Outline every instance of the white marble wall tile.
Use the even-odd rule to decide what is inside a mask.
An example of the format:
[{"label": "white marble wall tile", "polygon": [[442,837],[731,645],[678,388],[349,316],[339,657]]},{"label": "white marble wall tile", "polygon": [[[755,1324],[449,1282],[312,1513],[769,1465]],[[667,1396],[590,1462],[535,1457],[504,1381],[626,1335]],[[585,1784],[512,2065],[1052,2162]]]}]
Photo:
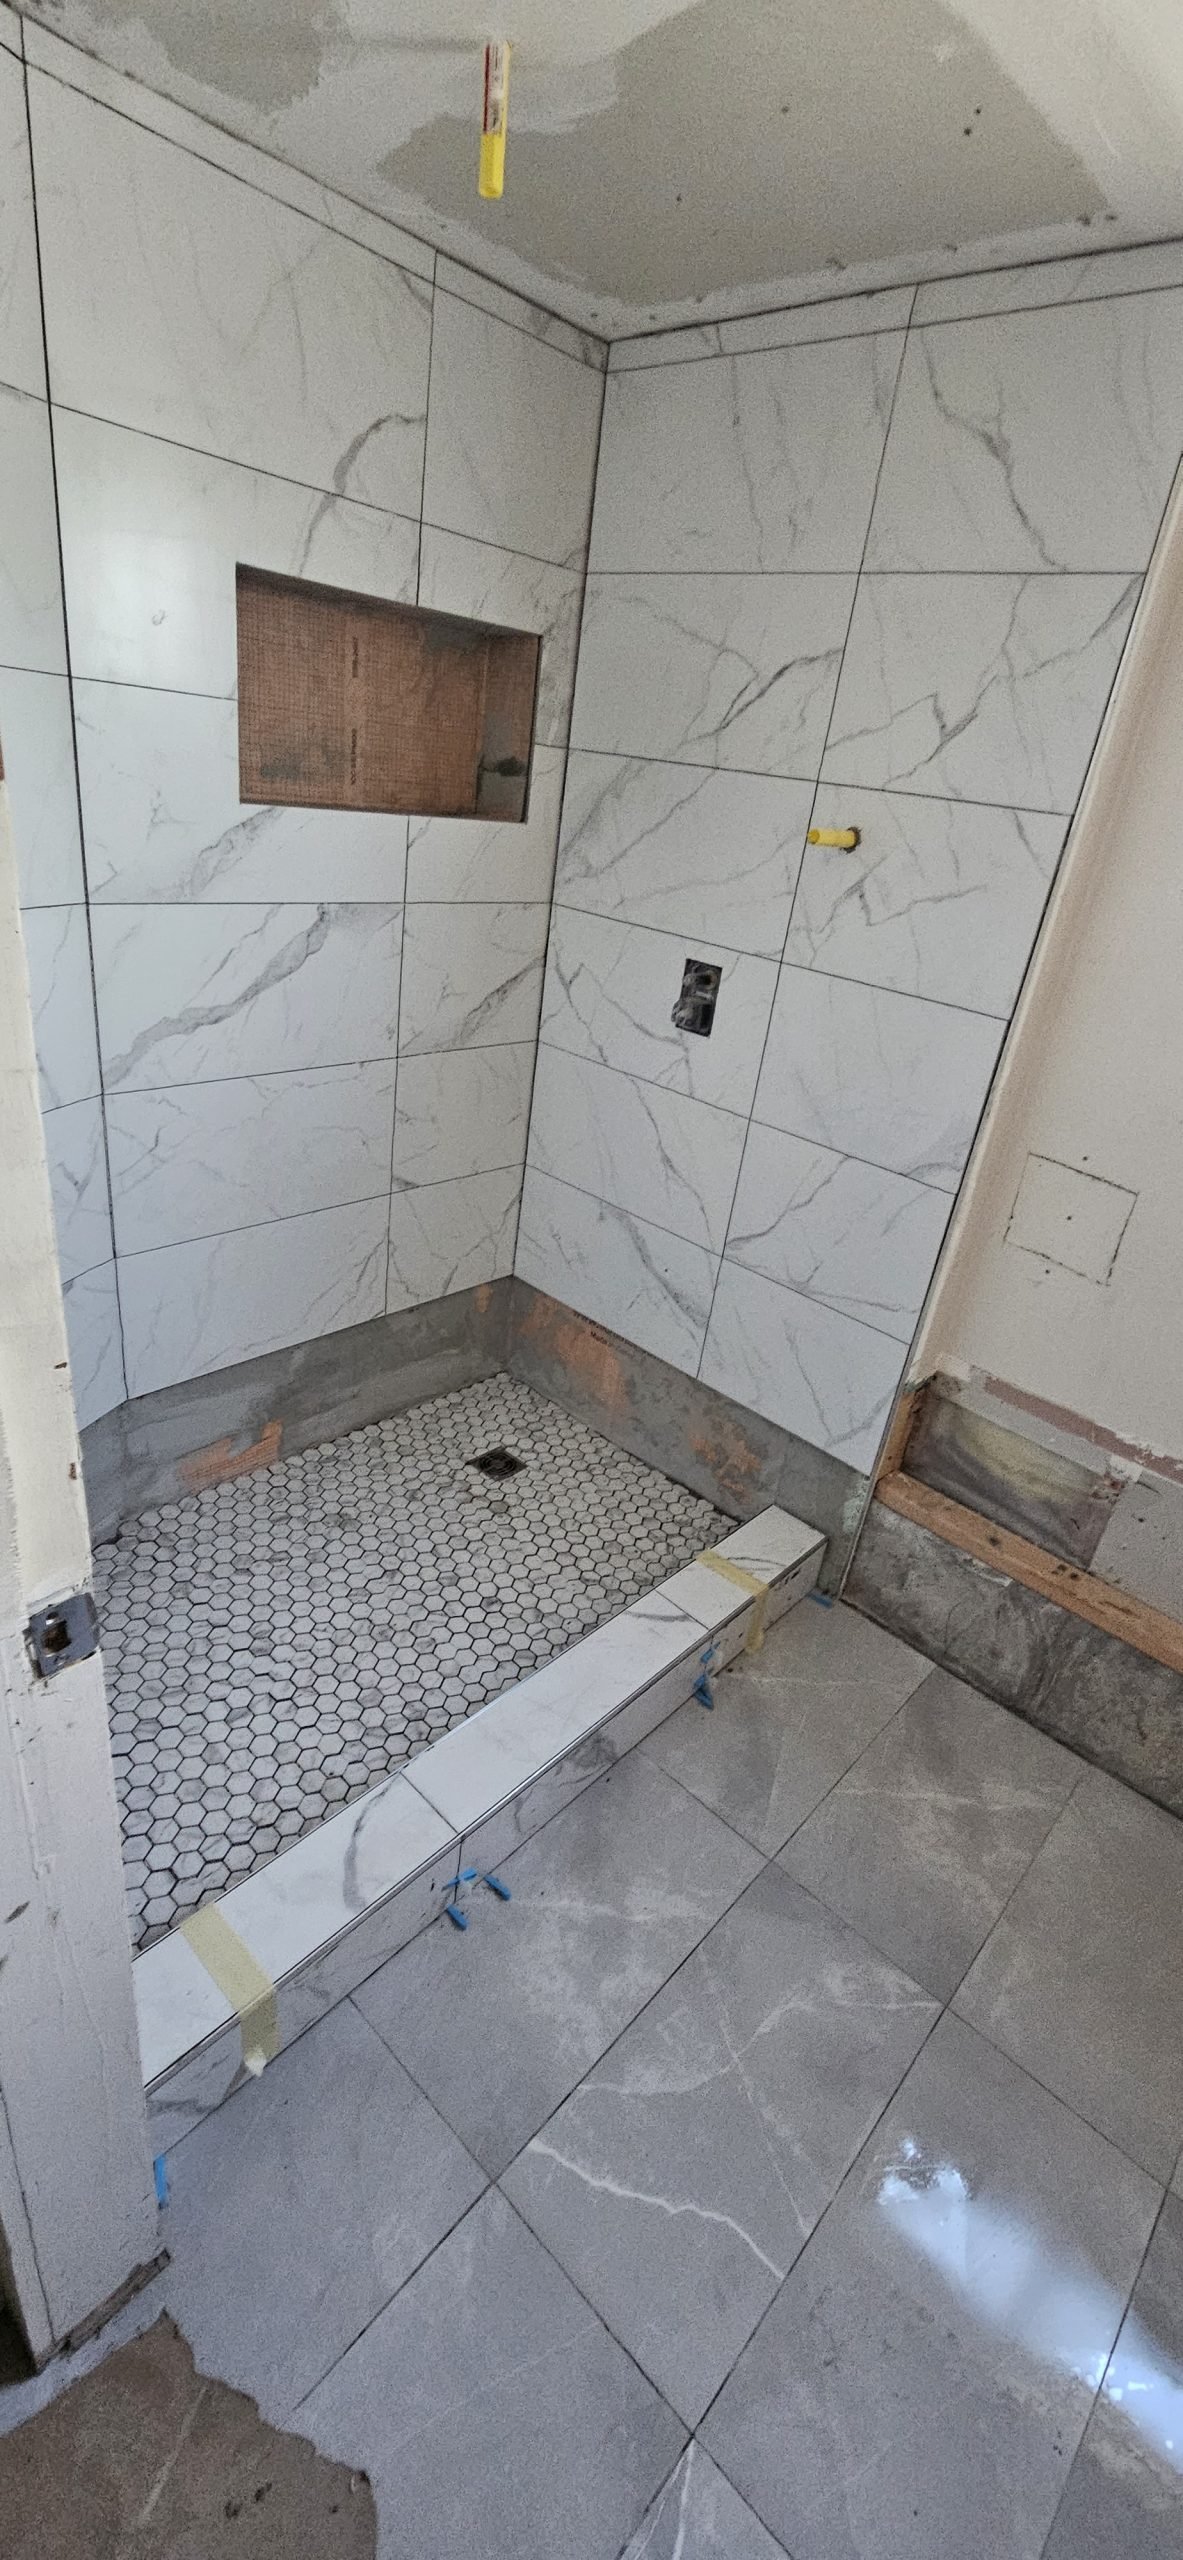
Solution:
[{"label": "white marble wall tile", "polygon": [[1170,241],[1129,249],[1101,252],[944,279],[921,285],[916,293],[915,323],[970,318],[1007,310],[1042,307],[1183,284],[1183,241]]},{"label": "white marble wall tile", "polygon": [[128,1392],[125,1380],[115,1262],[111,1260],[63,1284],[63,1299],[77,1424],[81,1430],[124,1401]]},{"label": "white marble wall tile", "polygon": [[237,562],[397,600],[414,599],[419,529],[409,520],[66,411],[57,412],[56,429],[63,554],[74,674],[187,692],[234,696],[237,684],[235,574]]},{"label": "white marble wall tile", "polygon": [[512,1272],[521,1180],[517,1166],[394,1192],[391,1207],[386,1309],[389,1313],[474,1287]]},{"label": "white marble wall tile", "polygon": [[630,923],[641,924],[780,959],[810,819],[812,784],[755,774],[721,772],[640,758],[627,759],[576,750],[569,759],[556,893],[563,903]]},{"label": "white marble wall tile", "polygon": [[397,1035],[400,910],[383,906],[95,907],[92,918],[106,1090],[138,1089],[199,1080],[391,1056]]},{"label": "white marble wall tile", "polygon": [[30,99],[45,284],[47,345],[54,400],[77,409],[404,514],[418,516],[425,434],[432,291],[426,283],[263,194],[246,195],[239,181],[43,75],[33,75]]},{"label": "white marble wall tile", "polygon": [[900,1343],[824,1305],[727,1261],[723,1262],[699,1374],[707,1384],[863,1472],[871,1469],[906,1356]]},{"label": "white marble wall tile", "polygon": [[8,789],[21,899],[25,907],[82,902],[84,889],[69,682],[66,677],[4,667],[0,672],[0,740]]},{"label": "white marble wall tile", "polygon": [[905,1342],[910,1340],[950,1213],[948,1195],[905,1177],[756,1123],[749,1134],[727,1242],[727,1257]]},{"label": "white marble wall tile", "polygon": [[894,333],[700,363],[692,373],[670,366],[611,377],[607,387],[590,558],[595,570],[858,571],[905,338]]},{"label": "white marble wall tile", "polygon": [[561,349],[600,373],[605,370],[609,351],[606,340],[581,329],[538,304],[453,259],[440,254],[436,264],[436,287],[491,315],[504,320],[547,345]]},{"label": "white marble wall tile", "polygon": [[862,842],[852,851],[807,846],[785,951],[787,962],[1001,1016],[1008,1013],[1015,999],[1065,835],[1062,817],[829,784],[818,791],[813,821],[821,828],[858,827]]},{"label": "white marble wall tile", "polygon": [[534,1168],[718,1253],[723,1248],[746,1132],[743,1118],[543,1044],[540,1048],[531,1119],[529,1163]]},{"label": "white marble wall tile", "polygon": [[107,1106],[117,1252],[124,1255],[388,1193],[394,1098],[393,1061],[205,1082],[111,1095]]},{"label": "white marble wall tile", "polygon": [[20,390],[44,397],[46,388],[35,229],[23,75],[18,63],[5,55],[0,61],[0,379]]},{"label": "white marble wall tile", "polygon": [[896,575],[861,578],[822,772],[825,779],[913,789],[921,793],[1070,814],[1075,805],[1137,599],[1140,581],[1113,575]]},{"label": "white marble wall tile", "polygon": [[9,5],[0,5],[0,46],[19,59],[22,52],[22,21]]},{"label": "white marble wall tile", "polygon": [[604,575],[589,579],[585,603],[572,730],[573,744],[613,752],[812,779],[821,760],[847,629],[855,581],[841,575]]},{"label": "white marble wall tile", "polygon": [[868,569],[1132,571],[1146,567],[1183,446],[1183,291],[1142,295],[914,330],[908,343],[867,546]]},{"label": "white marble wall tile", "polygon": [[582,571],[564,569],[502,549],[490,542],[473,540],[425,525],[422,532],[419,601],[426,606],[541,636],[535,736],[550,745],[565,743],[569,730],[582,590]]},{"label": "white marble wall tile", "polygon": [[524,1181],[515,1271],[529,1283],[684,1371],[693,1372],[704,1341],[718,1259],[697,1245],[529,1168]]},{"label": "white marble wall tile", "polygon": [[798,1136],[952,1192],[956,1191],[1005,1028],[992,1018],[787,966],[782,969],[755,1106],[755,1118]]},{"label": "white marble wall tile", "polygon": [[525,823],[414,817],[408,823],[407,899],[409,903],[482,901],[531,903],[550,899],[566,762],[562,749],[535,745]]},{"label": "white marble wall tile", "polygon": [[102,1104],[96,1096],[44,1113],[43,1125],[53,1203],[60,1272],[64,1283],[111,1259],[113,1249]]},{"label": "white marble wall tile", "polygon": [[452,903],[411,906],[405,916],[399,1031],[400,1056],[461,1047],[481,1049],[534,1039],[537,1027],[550,911],[546,905]]},{"label": "white marble wall tile", "polygon": [[444,292],[436,292],[423,516],[431,524],[555,563],[577,566],[587,541],[603,382],[598,373]]},{"label": "white marble wall tile", "polygon": [[533,1042],[482,1051],[460,1050],[402,1059],[398,1072],[393,1168],[395,1186],[437,1183],[519,1164],[524,1159],[535,1049]]},{"label": "white marble wall tile", "polygon": [[66,661],[48,409],[45,402],[0,384],[0,665],[65,673]]},{"label": "white marble wall tile", "polygon": [[[738,1114],[750,1111],[776,980],[776,965],[767,960],[557,907],[553,915],[542,1015],[542,1036],[556,1046]],[[708,1038],[676,1029],[671,1019],[688,957],[720,964],[722,972],[713,1027]]]},{"label": "white marble wall tile", "polygon": [[903,285],[744,317],[707,323],[615,341],[610,348],[609,370],[613,373],[650,365],[679,363],[704,357],[750,353],[880,331],[906,328],[914,297],[914,287]]},{"label": "white marble wall tile", "polygon": [[234,701],[79,679],[73,691],[91,899],[133,903],[284,899],[399,902],[403,893],[407,820],[383,813],[243,804],[239,797],[237,707]]},{"label": "white marble wall tile", "polygon": [[22,919],[30,985],[42,1106],[45,1112],[99,1093],[100,1087],[90,949],[85,906],[28,909]]},{"label": "white marble wall tile", "polygon": [[133,1397],[373,1318],[384,1309],[388,1201],[384,1199],[331,1209],[121,1258],[120,1280],[129,1394]]}]

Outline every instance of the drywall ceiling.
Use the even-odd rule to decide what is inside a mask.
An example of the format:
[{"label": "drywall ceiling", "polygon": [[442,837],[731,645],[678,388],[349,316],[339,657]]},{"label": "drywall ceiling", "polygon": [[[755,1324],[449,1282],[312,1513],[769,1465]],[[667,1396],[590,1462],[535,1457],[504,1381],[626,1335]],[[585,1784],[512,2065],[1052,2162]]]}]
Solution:
[{"label": "drywall ceiling", "polygon": [[[474,13],[471,0],[26,0],[26,13],[172,98],[607,335],[765,305],[783,298],[1030,255],[1183,231],[1183,46],[1175,0],[966,0],[598,0],[507,0],[504,24]],[[515,43],[505,200],[481,205],[475,183],[482,48],[493,33]]]}]

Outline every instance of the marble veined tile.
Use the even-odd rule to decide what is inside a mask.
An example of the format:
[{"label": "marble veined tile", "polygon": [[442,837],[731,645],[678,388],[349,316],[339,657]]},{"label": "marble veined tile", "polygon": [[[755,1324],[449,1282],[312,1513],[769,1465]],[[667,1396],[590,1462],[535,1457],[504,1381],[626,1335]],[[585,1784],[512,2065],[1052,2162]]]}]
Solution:
[{"label": "marble veined tile", "polygon": [[690,373],[677,366],[611,376],[606,395],[590,559],[595,570],[858,571],[905,339],[895,332],[707,361]]},{"label": "marble veined tile", "polygon": [[278,899],[400,900],[403,895],[406,819],[384,813],[243,804],[239,796],[237,705],[234,701],[82,679],[74,683],[75,717],[91,898],[128,903]]},{"label": "marble veined tile", "polygon": [[435,278],[437,288],[513,325],[526,334],[565,352],[598,372],[605,371],[608,348],[605,339],[580,328],[520,294],[456,260],[441,254],[436,259]]},{"label": "marble veined tile", "polygon": [[1183,446],[1183,291],[1134,295],[915,330],[909,338],[867,546],[867,569],[1131,571],[1145,569]]},{"label": "marble veined tile", "polygon": [[406,910],[399,1029],[399,1056],[461,1047],[481,1049],[535,1038],[550,910],[542,904],[417,904]]},{"label": "marble veined tile", "polygon": [[949,1215],[948,1196],[921,1183],[754,1122],[750,1129],[727,1240],[727,1257],[906,1342],[910,1341]]},{"label": "marble veined tile", "polygon": [[44,401],[0,384],[0,666],[65,673],[66,661],[48,407]]},{"label": "marble veined tile", "polygon": [[917,288],[914,323],[977,317],[996,312],[1039,307],[1183,285],[1183,241],[1164,241],[1130,249],[1104,251],[937,280]]},{"label": "marble veined tile", "polygon": [[606,1202],[717,1252],[722,1251],[747,1126],[741,1117],[544,1044],[540,1048],[531,1118],[529,1161],[533,1169],[566,1181]]},{"label": "marble veined tile", "polygon": [[55,402],[410,516],[418,516],[426,422],[431,295],[428,285],[259,190],[246,199],[238,180],[130,120],[104,111],[60,83],[38,75],[30,82],[49,355]]},{"label": "marble veined tile", "polygon": [[402,1059],[399,1063],[393,1164],[395,1185],[434,1184],[469,1175],[521,1164],[525,1149],[535,1051],[533,1040],[488,1050],[458,1050]]},{"label": "marble veined tile", "polygon": [[954,1192],[964,1165],[1003,1034],[1001,1022],[946,1006],[788,967],[782,970],[755,1105],[755,1118],[830,1148]]},{"label": "marble veined tile", "polygon": [[108,1124],[117,1249],[123,1255],[381,1195],[388,1192],[394,1097],[394,1064],[390,1061],[202,1082],[108,1096]]},{"label": "marble veined tile", "polygon": [[813,779],[821,758],[847,631],[854,581],[847,575],[615,574],[593,575],[586,592],[572,733],[574,744],[618,753]]},{"label": "marble veined tile", "polygon": [[713,1253],[528,1167],[524,1184],[515,1271],[530,1284],[693,1375],[706,1331],[717,1264]]},{"label": "marble veined tile", "polygon": [[384,1311],[388,1200],[387,1196],[124,1257],[119,1267],[129,1394],[135,1396],[370,1319]]},{"label": "marble veined tile", "polygon": [[529,903],[550,898],[562,800],[565,757],[561,749],[535,745],[525,822],[413,817],[408,821],[407,902],[467,900]]},{"label": "marble veined tile", "polygon": [[[774,962],[556,906],[553,915],[542,1016],[542,1036],[556,1046],[744,1115],[751,1107],[776,980]],[[676,1029],[671,1018],[688,956],[720,965],[722,974],[710,1038]]]},{"label": "marble veined tile", "polygon": [[94,1096],[44,1114],[43,1125],[53,1204],[60,1272],[64,1283],[111,1259],[112,1232],[101,1099]]},{"label": "marble veined tile", "polygon": [[609,371],[613,374],[646,365],[678,363],[718,355],[742,354],[885,330],[902,330],[907,326],[915,292],[911,285],[819,300],[775,311],[688,326],[612,342],[609,353]]},{"label": "marble veined tile", "polygon": [[911,788],[918,792],[1070,814],[1077,799],[1140,590],[1138,578],[1104,575],[896,575],[861,578],[822,773],[825,780]]},{"label": "marble veined tile", "polygon": [[33,199],[22,70],[17,62],[0,54],[0,377],[14,388],[43,397],[46,389]]},{"label": "marble veined tile", "polygon": [[26,907],[82,902],[84,886],[68,677],[0,667],[0,740],[9,799],[21,902]]},{"label": "marble veined tile", "polygon": [[22,921],[32,1003],[42,1109],[48,1111],[99,1093],[100,1081],[87,916],[84,905],[26,910]]},{"label": "marble veined tile", "polygon": [[161,441],[154,437],[61,410],[55,420],[63,556],[74,675],[184,692],[234,696],[237,682],[235,566],[240,563],[394,600],[414,600],[419,528],[408,519]]},{"label": "marble veined tile", "polygon": [[268,906],[96,907],[92,913],[106,1087],[129,1089],[380,1058],[393,1054],[397,1025],[400,909],[394,907],[276,904]]},{"label": "marble veined tile", "polygon": [[63,1299],[76,1417],[80,1430],[126,1400],[126,1392],[115,1262],[110,1260],[63,1283]]},{"label": "marble veined tile", "polygon": [[422,513],[427,523],[558,564],[577,565],[586,547],[603,386],[600,374],[445,292],[436,292],[431,361],[431,394]]},{"label": "marble veined tile", "polygon": [[706,1384],[865,1473],[873,1464],[906,1356],[898,1340],[725,1259],[722,1264],[699,1374]]},{"label": "marble veined tile", "polygon": [[785,950],[787,962],[1001,1016],[1008,1013],[1016,997],[1064,838],[1064,819],[1039,813],[826,784],[819,790],[813,815],[818,828],[858,827],[862,842],[851,852],[807,845]]},{"label": "marble veined tile", "polygon": [[542,635],[535,727],[538,740],[553,745],[564,743],[569,732],[583,574],[442,530],[428,524],[423,527],[419,595],[420,604],[485,622]]},{"label": "marble veined tile", "polygon": [[555,894],[564,904],[630,922],[699,937],[780,959],[812,806],[812,784],[763,775],[705,770],[643,758],[628,759],[574,750],[569,760]]},{"label": "marble veined tile", "polygon": [[392,1198],[386,1308],[389,1313],[476,1286],[512,1272],[521,1178],[517,1165],[484,1173],[396,1190]]}]

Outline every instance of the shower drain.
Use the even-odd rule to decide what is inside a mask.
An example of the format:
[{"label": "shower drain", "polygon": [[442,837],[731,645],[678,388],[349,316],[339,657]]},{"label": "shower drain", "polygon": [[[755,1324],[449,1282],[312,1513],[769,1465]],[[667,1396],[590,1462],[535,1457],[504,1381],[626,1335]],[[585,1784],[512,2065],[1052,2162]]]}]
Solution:
[{"label": "shower drain", "polygon": [[497,1446],[483,1452],[468,1462],[474,1469],[493,1479],[505,1479],[523,1470],[525,1462],[504,1446]]}]

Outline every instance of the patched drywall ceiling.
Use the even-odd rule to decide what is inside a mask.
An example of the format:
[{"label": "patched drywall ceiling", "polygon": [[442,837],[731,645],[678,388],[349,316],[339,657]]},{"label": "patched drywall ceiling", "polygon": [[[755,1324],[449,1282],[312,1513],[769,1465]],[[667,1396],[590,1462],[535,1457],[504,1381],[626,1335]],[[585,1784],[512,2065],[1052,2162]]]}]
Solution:
[{"label": "patched drywall ceiling", "polygon": [[[166,95],[576,319],[612,334],[858,285],[1183,230],[1183,67],[1176,0],[994,0],[638,0],[507,0],[504,23],[474,14],[469,0],[26,0],[26,13]],[[506,197],[482,205],[475,187],[482,45],[497,33],[514,41]]]}]

